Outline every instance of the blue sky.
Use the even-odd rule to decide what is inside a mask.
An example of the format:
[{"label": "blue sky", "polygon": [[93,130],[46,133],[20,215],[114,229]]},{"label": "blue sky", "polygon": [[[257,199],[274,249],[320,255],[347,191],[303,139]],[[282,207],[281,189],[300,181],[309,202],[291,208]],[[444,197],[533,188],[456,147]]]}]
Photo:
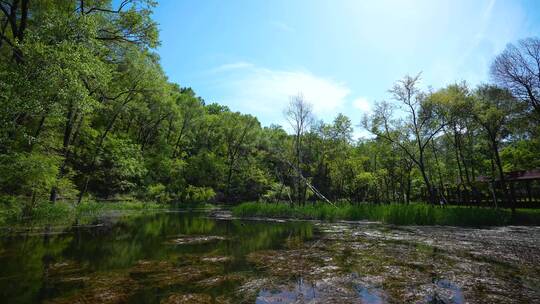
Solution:
[{"label": "blue sky", "polygon": [[349,116],[356,125],[373,106],[373,102],[388,99],[387,91],[396,80],[407,74],[422,72],[422,86],[439,88],[451,83],[464,80],[474,85],[487,81],[490,62],[508,43],[530,36],[540,36],[540,1],[467,0],[369,1],[352,0],[320,1],[316,0],[228,1],[171,1],[160,1],[153,16],[159,22],[161,45],[158,50],[164,69],[170,80],[192,88],[207,101],[225,104],[233,110],[256,115],[264,126],[274,123],[285,125],[283,110],[289,102],[289,96],[301,92],[312,105],[317,118],[330,121],[340,112]]}]

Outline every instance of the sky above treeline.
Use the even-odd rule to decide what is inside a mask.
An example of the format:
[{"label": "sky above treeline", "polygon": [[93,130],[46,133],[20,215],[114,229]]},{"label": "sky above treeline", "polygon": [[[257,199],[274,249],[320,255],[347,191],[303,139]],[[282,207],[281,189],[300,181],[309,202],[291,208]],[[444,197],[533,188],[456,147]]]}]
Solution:
[{"label": "sky above treeline", "polygon": [[[494,57],[504,49],[507,43],[533,36],[540,36],[540,1],[467,0],[369,1],[346,0],[332,1],[305,0],[203,1],[165,1],[161,0],[155,10],[154,17],[159,24],[161,44],[158,50],[164,69],[170,80],[186,87],[191,87],[208,102],[216,102],[229,106],[232,110],[255,115],[266,126],[272,123],[286,125],[283,113],[291,95],[301,94],[312,104],[316,118],[329,122],[340,112],[349,116],[355,125],[359,123],[364,113],[369,113],[375,102],[390,98],[388,90],[394,82],[407,74],[422,73],[422,87],[436,89],[455,82],[466,81],[473,86],[489,80],[489,67]],[[359,128],[355,128],[357,136],[363,133]]]}]

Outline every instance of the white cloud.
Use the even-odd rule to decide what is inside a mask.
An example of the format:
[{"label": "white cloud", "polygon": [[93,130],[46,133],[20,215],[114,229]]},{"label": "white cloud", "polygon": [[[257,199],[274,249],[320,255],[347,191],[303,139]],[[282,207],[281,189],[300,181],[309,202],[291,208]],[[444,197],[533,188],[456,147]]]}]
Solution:
[{"label": "white cloud", "polygon": [[243,69],[253,67],[251,63],[240,61],[241,62],[237,62],[225,64],[219,66],[209,71],[211,73],[217,73],[228,72],[234,70]]},{"label": "white cloud", "polygon": [[[329,121],[338,113],[344,111],[346,104],[346,100],[350,93],[350,89],[345,84],[326,78],[315,75],[308,71],[298,70],[283,70],[269,69],[247,64],[227,64],[213,70],[228,71],[219,82],[219,90],[226,93],[219,102],[230,106],[234,110],[256,115],[264,124],[277,123],[284,125],[283,111],[289,103],[290,97],[301,93],[307,101],[312,104],[314,113],[318,118]],[[237,67],[241,65],[241,69],[232,69],[223,67]]]},{"label": "white cloud", "polygon": [[353,107],[359,110],[364,113],[370,113],[371,111],[371,106],[368,100],[364,97],[359,97],[359,98],[354,99],[352,103]]}]

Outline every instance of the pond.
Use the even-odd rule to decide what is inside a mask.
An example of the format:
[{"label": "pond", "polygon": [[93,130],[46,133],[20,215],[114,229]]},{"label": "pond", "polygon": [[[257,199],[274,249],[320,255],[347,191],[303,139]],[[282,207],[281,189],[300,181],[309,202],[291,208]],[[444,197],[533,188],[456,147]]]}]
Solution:
[{"label": "pond", "polygon": [[470,229],[451,227],[396,227],[374,223],[342,223],[255,221],[211,217],[209,213],[164,212],[150,215],[130,216],[109,215],[89,225],[77,225],[5,234],[0,240],[0,300],[8,303],[333,303],[540,303],[540,227],[510,227],[487,229]]}]

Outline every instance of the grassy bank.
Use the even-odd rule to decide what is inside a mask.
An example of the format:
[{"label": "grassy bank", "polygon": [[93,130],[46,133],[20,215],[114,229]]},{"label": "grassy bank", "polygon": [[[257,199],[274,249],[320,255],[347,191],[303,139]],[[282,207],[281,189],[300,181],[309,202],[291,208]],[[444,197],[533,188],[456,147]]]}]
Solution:
[{"label": "grassy bank", "polygon": [[496,226],[516,224],[525,225],[540,225],[540,210],[519,209],[513,219],[510,210],[502,209],[460,207],[456,206],[449,206],[445,208],[434,207],[424,204],[415,204],[405,205],[397,204],[377,205],[363,204],[357,205],[343,204],[336,207],[323,203],[309,204],[305,206],[295,206],[291,207],[287,204],[281,203],[258,203],[251,202],[241,204],[233,208],[233,215],[240,217],[261,217],[307,219],[314,219],[327,221],[342,220],[365,220],[380,221],[384,223],[400,225],[444,225],[467,226]]},{"label": "grassy bank", "polygon": [[27,222],[40,223],[68,223],[78,219],[91,219],[102,215],[108,212],[117,211],[124,211],[128,212],[132,211],[143,212],[155,210],[160,210],[169,208],[170,206],[166,204],[160,204],[149,202],[134,201],[116,202],[106,202],[88,201],[77,205],[64,202],[58,202],[54,204],[46,203],[42,203],[38,205],[29,212],[24,212],[21,204],[15,204],[8,206],[3,206],[0,209],[0,225],[23,223]]}]

